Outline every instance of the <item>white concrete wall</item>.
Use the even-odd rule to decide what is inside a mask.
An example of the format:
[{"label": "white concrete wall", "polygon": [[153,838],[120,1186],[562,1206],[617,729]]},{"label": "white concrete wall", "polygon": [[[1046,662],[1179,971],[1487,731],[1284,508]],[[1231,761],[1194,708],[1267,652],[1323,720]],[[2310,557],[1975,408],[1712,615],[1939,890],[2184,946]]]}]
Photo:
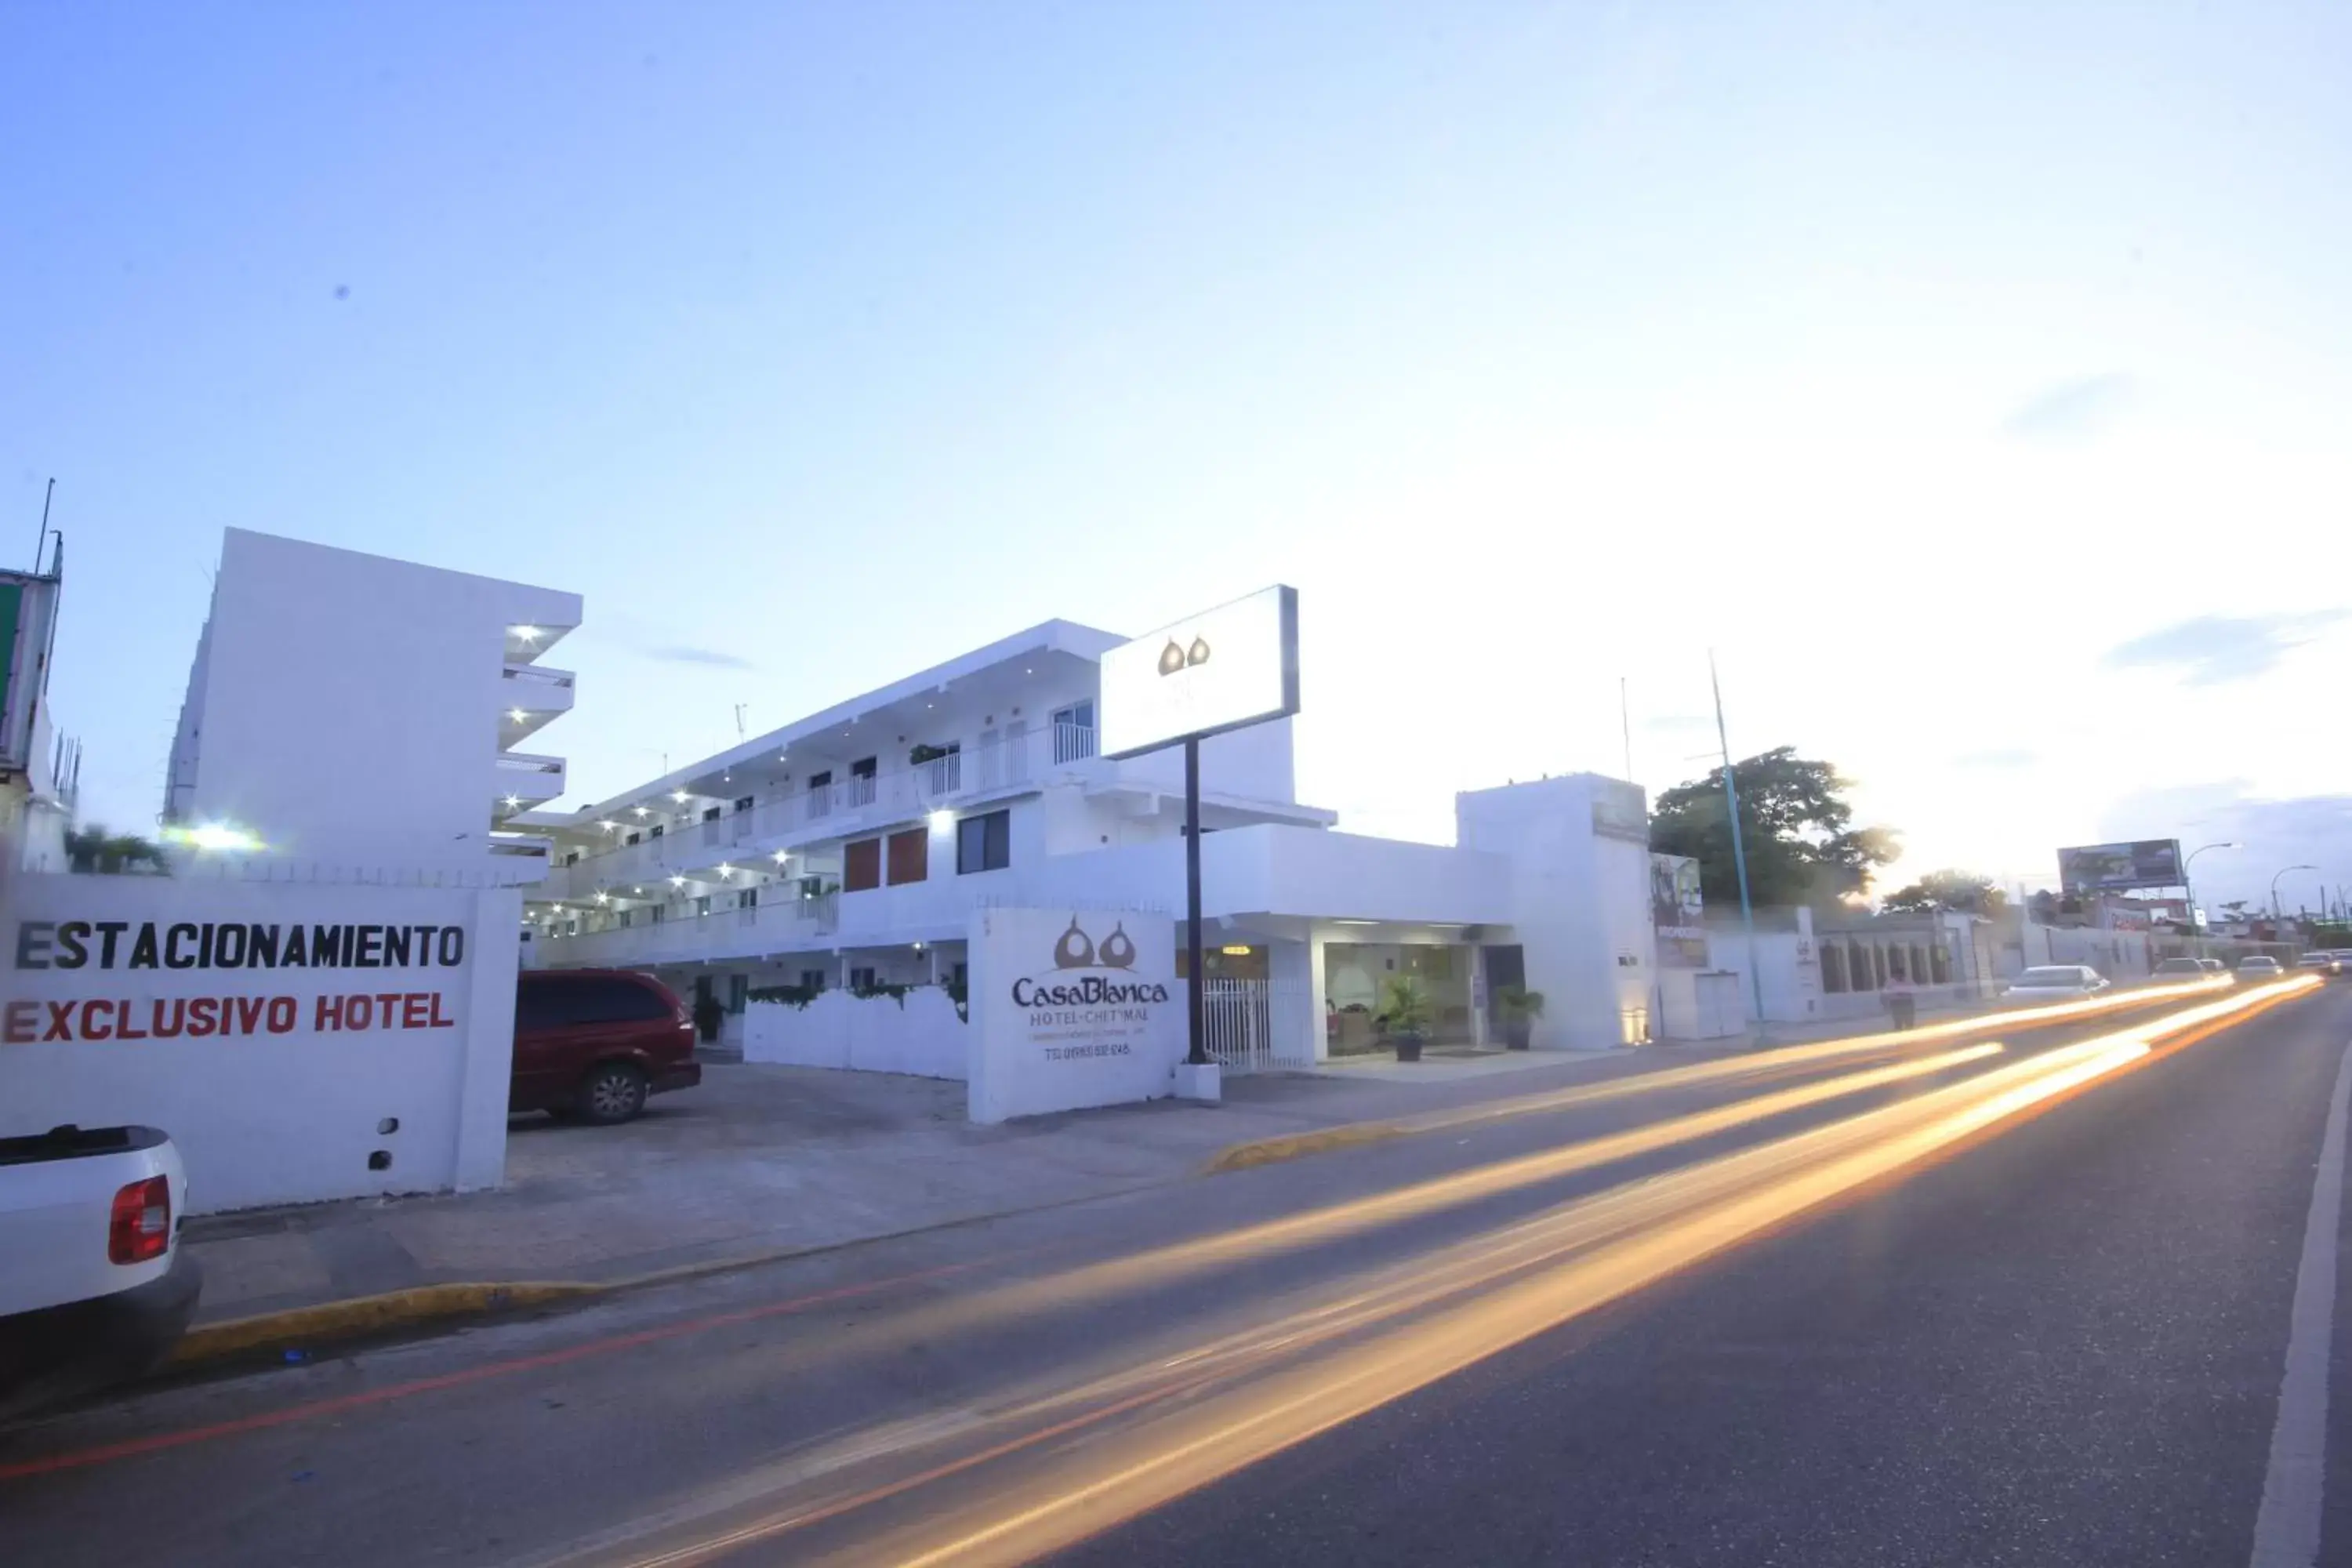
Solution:
[{"label": "white concrete wall", "polygon": [[582,602],[573,595],[234,529],[228,530],[173,763],[174,798],[184,822],[228,822],[261,836],[272,852],[293,860],[343,864],[435,864],[487,858],[500,713],[506,705],[505,629],[513,625],[577,626]]},{"label": "white concrete wall", "polygon": [[[1233,796],[1285,804],[1295,803],[1294,721],[1285,718],[1207,738],[1201,745],[1201,784],[1203,796]],[[1117,763],[1121,777],[1132,779],[1181,798],[1183,788],[1183,759],[1181,746],[1166,748]]]},{"label": "white concrete wall", "polygon": [[858,997],[843,991],[827,991],[801,1009],[782,1003],[753,1002],[744,1010],[742,1047],[745,1061],[897,1073],[952,1079],[967,1077],[969,1029],[943,988],[926,986],[908,994],[901,1003],[887,996]]},{"label": "white concrete wall", "polygon": [[[58,1123],[158,1125],[172,1135],[184,1153],[194,1212],[383,1194],[494,1186],[502,1179],[520,900],[518,891],[296,885],[121,876],[18,876],[11,879],[0,947],[0,1136],[37,1132]],[[463,933],[460,963],[379,966],[201,967],[200,928],[206,923],[275,927],[361,924],[457,928]],[[352,995],[369,999],[367,1030],[320,1028],[320,1000],[346,1005]],[[226,1002],[235,1022],[229,1033],[190,1033]],[[100,923],[121,922],[109,963]],[[142,952],[138,933],[152,921],[159,946]],[[72,922],[89,922],[76,965]],[[389,1153],[389,1169],[370,1170],[370,1154]]]},{"label": "white concrete wall", "polygon": [[[1875,993],[1861,997],[1866,1007],[1831,1007],[1828,1004],[1847,1002],[1847,995],[1825,996],[1819,984],[1818,940],[1796,931],[1768,929],[1756,931],[1755,947],[1761,981],[1765,1016],[1769,1021],[1802,1023],[1864,1011],[1884,1011]],[[1734,922],[1708,928],[1709,967],[1736,975],[1743,1019],[1754,1016],[1756,990],[1748,976],[1748,946],[1745,931]],[[1801,963],[1801,948],[1811,942],[1815,957],[1811,963]]]},{"label": "white concrete wall", "polygon": [[1530,1032],[1532,1045],[1600,1050],[1624,1044],[1627,1012],[1650,1008],[1656,948],[1650,915],[1648,852],[1642,795],[1638,786],[1593,775],[1580,774],[1457,795],[1457,838],[1464,849],[1479,851],[1507,867],[1507,911],[1492,921],[1514,927],[1524,950],[1528,986],[1546,996],[1546,1013]]}]

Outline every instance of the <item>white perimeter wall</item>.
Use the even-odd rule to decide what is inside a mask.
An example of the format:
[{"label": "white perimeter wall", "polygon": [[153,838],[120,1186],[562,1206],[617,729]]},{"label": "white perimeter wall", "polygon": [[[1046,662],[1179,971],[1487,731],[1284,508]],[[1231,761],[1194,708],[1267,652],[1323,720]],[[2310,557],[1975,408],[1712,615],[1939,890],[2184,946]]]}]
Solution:
[{"label": "white perimeter wall", "polygon": [[966,1079],[969,1028],[943,987],[923,986],[906,994],[902,1004],[887,996],[859,997],[840,990],[826,990],[803,1008],[770,1001],[749,1003],[742,1018],[742,1048],[745,1061],[886,1072],[961,1080]]},{"label": "white perimeter wall", "polygon": [[[20,875],[11,879],[0,935],[0,1136],[36,1133],[60,1123],[156,1125],[170,1133],[184,1152],[194,1213],[370,1194],[488,1187],[502,1180],[520,902],[519,891],[299,886],[128,877]],[[171,968],[133,966],[135,932],[149,921],[163,934],[173,923],[351,924],[459,927],[465,934],[461,963],[399,968]],[[57,927],[72,921],[124,922],[110,968],[94,931],[84,965],[68,969]],[[253,1019],[252,1031],[196,1037],[186,1033],[187,1003],[225,997]],[[320,999],[367,995],[372,1026],[362,1031],[317,1029]],[[157,1004],[184,1025],[177,1037],[152,1037]],[[64,1005],[72,1040],[49,1040],[53,1003]],[[292,1028],[270,1030],[269,1002],[289,999]],[[381,1025],[383,994],[394,995],[393,1027]],[[390,1169],[370,1170],[370,1154],[390,1153]],[[147,1038],[122,1038],[124,1017]],[[182,938],[175,952],[190,957],[194,939]]]}]

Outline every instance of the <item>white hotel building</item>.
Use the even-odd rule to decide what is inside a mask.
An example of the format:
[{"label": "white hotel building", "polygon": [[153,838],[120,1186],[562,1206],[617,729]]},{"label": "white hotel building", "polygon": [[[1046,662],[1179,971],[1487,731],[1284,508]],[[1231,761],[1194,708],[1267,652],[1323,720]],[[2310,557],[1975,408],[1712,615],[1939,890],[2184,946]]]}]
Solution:
[{"label": "white hotel building", "polygon": [[540,730],[573,708],[574,677],[541,660],[583,617],[579,595],[243,530],[228,528],[171,752],[162,823],[268,877],[506,885],[538,881],[548,861],[547,841],[514,828],[515,819],[565,791],[565,759],[524,747]]},{"label": "white hotel building", "polygon": [[[1176,915],[1184,913],[1181,752],[1111,762],[1097,755],[1098,659],[1124,638],[1058,619],[1040,625],[572,813],[525,812],[508,823],[551,843],[547,879],[527,893],[530,963],[551,966],[623,966],[653,970],[683,994],[709,995],[728,1007],[733,1032],[751,994],[779,986],[809,992],[961,982],[970,917],[983,905],[1129,909]],[[1437,1003],[1439,1041],[1494,1039],[1493,992],[1516,981],[1548,995],[1534,1044],[1595,1048],[1646,1037],[1655,963],[1643,797],[1636,785],[1584,774],[1459,795],[1457,847],[1380,839],[1336,831],[1335,815],[1296,799],[1289,719],[1210,738],[1201,748],[1204,944],[1217,995],[1212,1044],[1230,1067],[1305,1062],[1368,1042],[1380,989],[1392,973],[1418,973]],[[931,1070],[956,1075],[950,1052]]]}]

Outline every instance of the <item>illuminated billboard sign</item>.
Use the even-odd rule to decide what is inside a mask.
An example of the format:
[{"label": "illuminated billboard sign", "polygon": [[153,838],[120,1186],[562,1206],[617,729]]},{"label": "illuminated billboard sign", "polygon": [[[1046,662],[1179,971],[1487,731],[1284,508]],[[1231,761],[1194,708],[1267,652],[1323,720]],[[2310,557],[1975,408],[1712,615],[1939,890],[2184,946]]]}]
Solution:
[{"label": "illuminated billboard sign", "polygon": [[1190,617],[1113,648],[1100,661],[1101,754],[1114,758],[1136,755],[1194,737],[1202,737],[1293,714],[1299,709],[1296,589],[1276,585]]},{"label": "illuminated billboard sign", "polygon": [[2124,842],[2060,848],[2058,852],[2062,888],[2070,896],[2083,893],[2178,887],[2186,885],[2178,839]]}]

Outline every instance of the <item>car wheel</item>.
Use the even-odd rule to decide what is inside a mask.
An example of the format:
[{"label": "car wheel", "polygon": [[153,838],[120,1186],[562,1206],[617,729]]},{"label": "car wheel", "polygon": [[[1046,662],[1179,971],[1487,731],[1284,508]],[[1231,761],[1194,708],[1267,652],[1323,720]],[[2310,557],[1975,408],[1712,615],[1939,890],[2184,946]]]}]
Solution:
[{"label": "car wheel", "polygon": [[580,1119],[597,1125],[610,1125],[630,1121],[642,1112],[648,1094],[645,1075],[630,1063],[603,1063],[590,1071],[582,1081],[574,1110]]}]

